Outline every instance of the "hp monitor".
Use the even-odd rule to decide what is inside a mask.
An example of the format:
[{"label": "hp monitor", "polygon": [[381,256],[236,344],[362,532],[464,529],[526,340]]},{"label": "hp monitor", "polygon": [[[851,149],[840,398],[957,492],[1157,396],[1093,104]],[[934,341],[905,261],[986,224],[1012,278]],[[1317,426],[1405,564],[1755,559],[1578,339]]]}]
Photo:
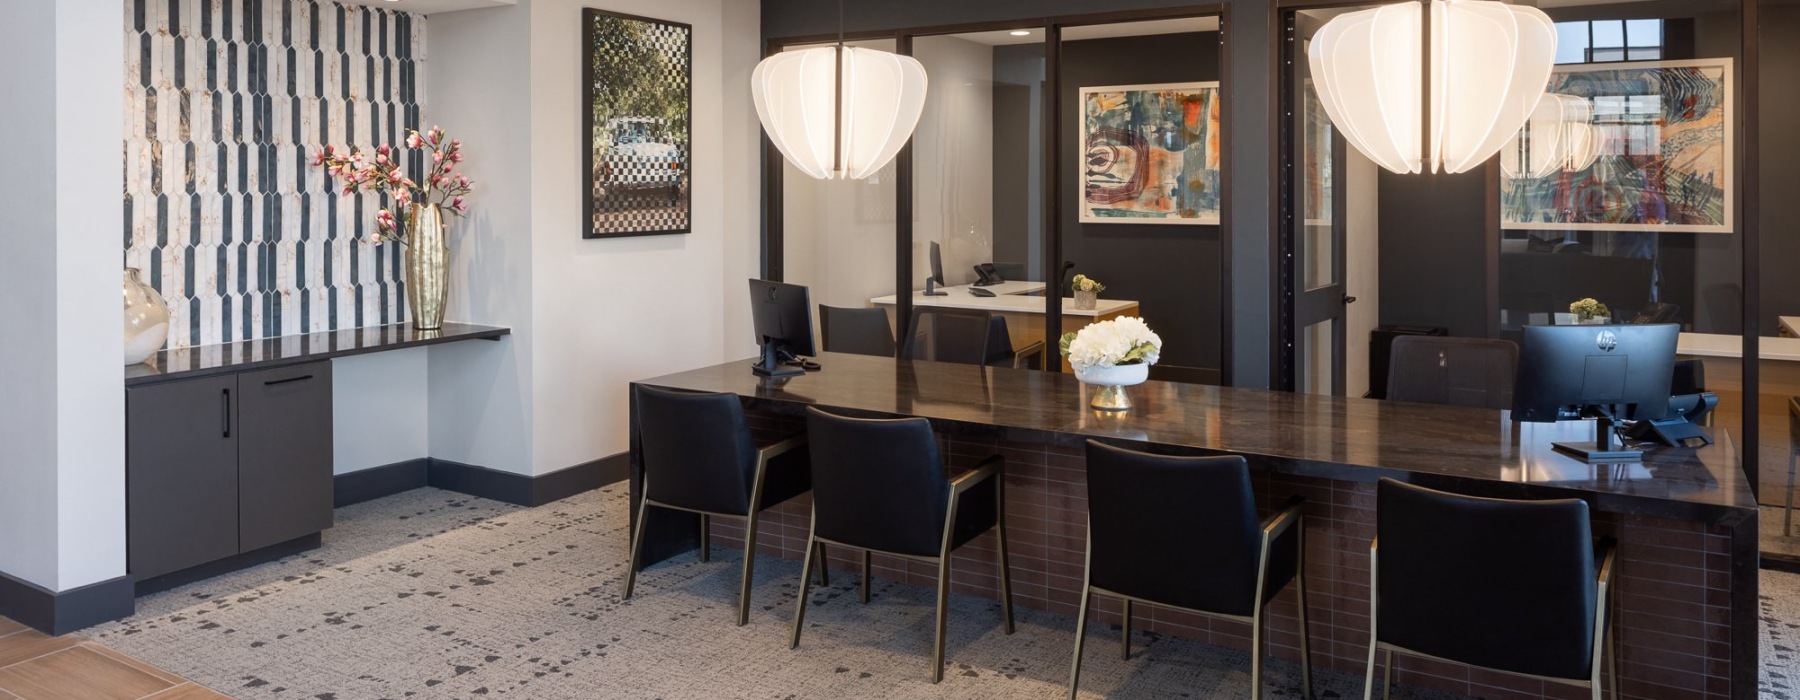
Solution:
[{"label": "hp monitor", "polygon": [[753,368],[754,373],[761,376],[782,377],[803,374],[805,369],[783,365],[783,360],[802,355],[810,356],[815,354],[811,320],[809,290],[804,286],[764,280],[750,279],[749,286],[754,332],[762,349],[761,359]]},{"label": "hp monitor", "polygon": [[1517,421],[1546,422],[1596,417],[1596,440],[1592,443],[1554,443],[1556,449],[1591,462],[1638,461],[1642,452],[1622,447],[1613,441],[1617,420],[1661,420],[1669,409],[1671,383],[1679,331],[1676,324],[1524,326],[1512,417]]}]

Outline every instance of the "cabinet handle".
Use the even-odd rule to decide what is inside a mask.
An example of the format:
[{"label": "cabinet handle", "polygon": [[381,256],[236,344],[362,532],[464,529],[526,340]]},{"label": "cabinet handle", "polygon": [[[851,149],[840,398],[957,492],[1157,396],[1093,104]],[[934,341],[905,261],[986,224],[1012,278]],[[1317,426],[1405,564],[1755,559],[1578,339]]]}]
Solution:
[{"label": "cabinet handle", "polygon": [[306,375],[276,380],[265,381],[265,386],[270,386],[308,380],[312,379],[313,375],[310,374]]},{"label": "cabinet handle", "polygon": [[222,438],[230,438],[231,434],[231,425],[230,414],[231,402],[229,389],[222,389],[221,414]]}]

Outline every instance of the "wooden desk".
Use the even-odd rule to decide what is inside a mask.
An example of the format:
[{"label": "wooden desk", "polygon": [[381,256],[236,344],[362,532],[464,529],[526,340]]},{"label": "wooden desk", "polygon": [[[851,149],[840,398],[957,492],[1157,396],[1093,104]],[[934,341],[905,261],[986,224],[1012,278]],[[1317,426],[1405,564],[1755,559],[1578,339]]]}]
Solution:
[{"label": "wooden desk", "polygon": [[[1704,687],[1736,699],[1758,696],[1757,513],[1730,433],[1717,430],[1712,448],[1652,450],[1642,463],[1599,467],[1583,464],[1550,449],[1551,441],[1591,438],[1591,423],[1515,424],[1504,411],[1319,396],[1155,381],[1130,389],[1136,408],[1122,415],[1100,415],[1086,408],[1086,387],[1059,373],[907,361],[829,353],[818,358],[824,369],[779,384],[758,380],[744,360],[638,382],[634,385],[739,394],[763,439],[800,429],[805,408],[815,406],[854,415],[927,417],[942,434],[951,468],[966,467],[995,452],[1006,456],[1008,513],[1018,605],[1073,616],[1081,571],[1086,497],[1083,445],[1090,437],[1129,447],[1190,454],[1238,454],[1249,458],[1265,513],[1296,493],[1307,497],[1308,570],[1315,663],[1359,675],[1366,660],[1369,544],[1375,530],[1375,481],[1384,476],[1470,494],[1520,498],[1581,497],[1595,512],[1596,533],[1619,540],[1618,627],[1625,697],[1662,698]],[[1216,644],[1248,648],[1248,628],[1156,608],[1138,624],[1165,633],[1209,638]],[[759,536],[761,550],[799,559],[806,537],[808,496],[780,505]],[[697,529],[691,515],[658,510],[646,532],[646,563],[659,561],[694,548]],[[1465,694],[1495,694],[1468,686],[1470,675],[1458,666],[1403,661],[1411,682]],[[1508,697],[1539,697],[1547,684],[1490,674],[1479,675]],[[952,589],[961,594],[997,597],[990,574],[957,577]],[[877,556],[877,576],[925,584],[930,576]],[[953,558],[953,566],[970,573],[991,560],[982,541]],[[851,551],[831,551],[832,566],[855,572],[861,560]],[[642,482],[634,422],[632,485],[634,499]],[[1293,616],[1292,596],[1284,594],[1272,605],[1276,616]],[[714,543],[731,547],[735,536],[714,524]],[[1283,642],[1276,653],[1295,658],[1292,642]],[[1102,619],[1118,620],[1113,608],[1101,610]]]},{"label": "wooden desk", "polygon": [[[1064,334],[1078,331],[1089,324],[1118,317],[1139,315],[1138,302],[1129,300],[1098,299],[1095,309],[1077,309],[1072,298],[1062,298],[1061,329],[1052,338],[1046,334],[1044,324],[1046,300],[1041,294],[1047,287],[1043,282],[1008,282],[985,288],[996,293],[993,297],[974,296],[970,291],[974,285],[960,285],[941,288],[945,296],[927,296],[921,291],[912,292],[912,304],[916,307],[929,307],[977,310],[997,314],[1006,319],[1009,333],[1016,348],[1044,340],[1047,359],[1058,354],[1058,339]],[[893,310],[897,302],[897,294],[870,299],[870,305],[888,309],[890,325],[895,327],[896,337],[904,339],[903,331],[898,328]],[[1062,363],[1064,372],[1073,372],[1065,359]]]}]

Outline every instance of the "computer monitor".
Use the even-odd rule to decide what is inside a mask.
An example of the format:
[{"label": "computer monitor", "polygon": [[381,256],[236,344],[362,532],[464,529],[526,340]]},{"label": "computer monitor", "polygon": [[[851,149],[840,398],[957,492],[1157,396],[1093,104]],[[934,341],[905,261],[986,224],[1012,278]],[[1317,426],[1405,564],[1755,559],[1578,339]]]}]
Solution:
[{"label": "computer monitor", "polygon": [[937,291],[936,287],[945,285],[940,244],[933,240],[929,245],[929,265],[931,274],[926,281],[926,289],[923,295],[930,296],[947,296],[946,292]]},{"label": "computer monitor", "polygon": [[1603,325],[1525,326],[1523,330],[1512,417],[1517,421],[1550,422],[1596,416],[1596,440],[1592,443],[1555,443],[1554,448],[1592,462],[1638,461],[1642,453],[1613,442],[1616,420],[1655,420],[1663,418],[1669,407],[1671,382],[1680,326],[1673,324],[1645,325]]},{"label": "computer monitor", "polygon": [[784,356],[816,355],[812,331],[809,290],[804,286],[751,278],[749,286],[754,332],[762,349],[762,357],[752,370],[760,376],[781,377],[803,374],[805,369],[783,365]]}]

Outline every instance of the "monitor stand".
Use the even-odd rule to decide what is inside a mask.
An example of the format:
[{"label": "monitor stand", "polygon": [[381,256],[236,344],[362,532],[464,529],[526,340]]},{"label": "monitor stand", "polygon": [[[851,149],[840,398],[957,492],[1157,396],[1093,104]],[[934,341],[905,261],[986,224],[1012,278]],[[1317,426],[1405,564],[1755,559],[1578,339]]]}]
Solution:
[{"label": "monitor stand", "polygon": [[758,376],[773,377],[791,377],[805,374],[805,370],[799,367],[793,367],[784,365],[780,357],[780,352],[776,342],[764,342],[762,346],[762,356],[760,361],[753,366],[753,373]]},{"label": "monitor stand", "polygon": [[1615,422],[1612,417],[1602,415],[1595,420],[1596,439],[1592,442],[1557,442],[1552,444],[1555,450],[1576,457],[1587,463],[1603,463],[1638,462],[1642,460],[1643,451],[1625,447],[1614,440],[1615,430]]},{"label": "monitor stand", "polygon": [[929,276],[926,281],[926,289],[923,293],[924,296],[948,296],[947,292],[937,291],[935,283],[935,278]]}]

